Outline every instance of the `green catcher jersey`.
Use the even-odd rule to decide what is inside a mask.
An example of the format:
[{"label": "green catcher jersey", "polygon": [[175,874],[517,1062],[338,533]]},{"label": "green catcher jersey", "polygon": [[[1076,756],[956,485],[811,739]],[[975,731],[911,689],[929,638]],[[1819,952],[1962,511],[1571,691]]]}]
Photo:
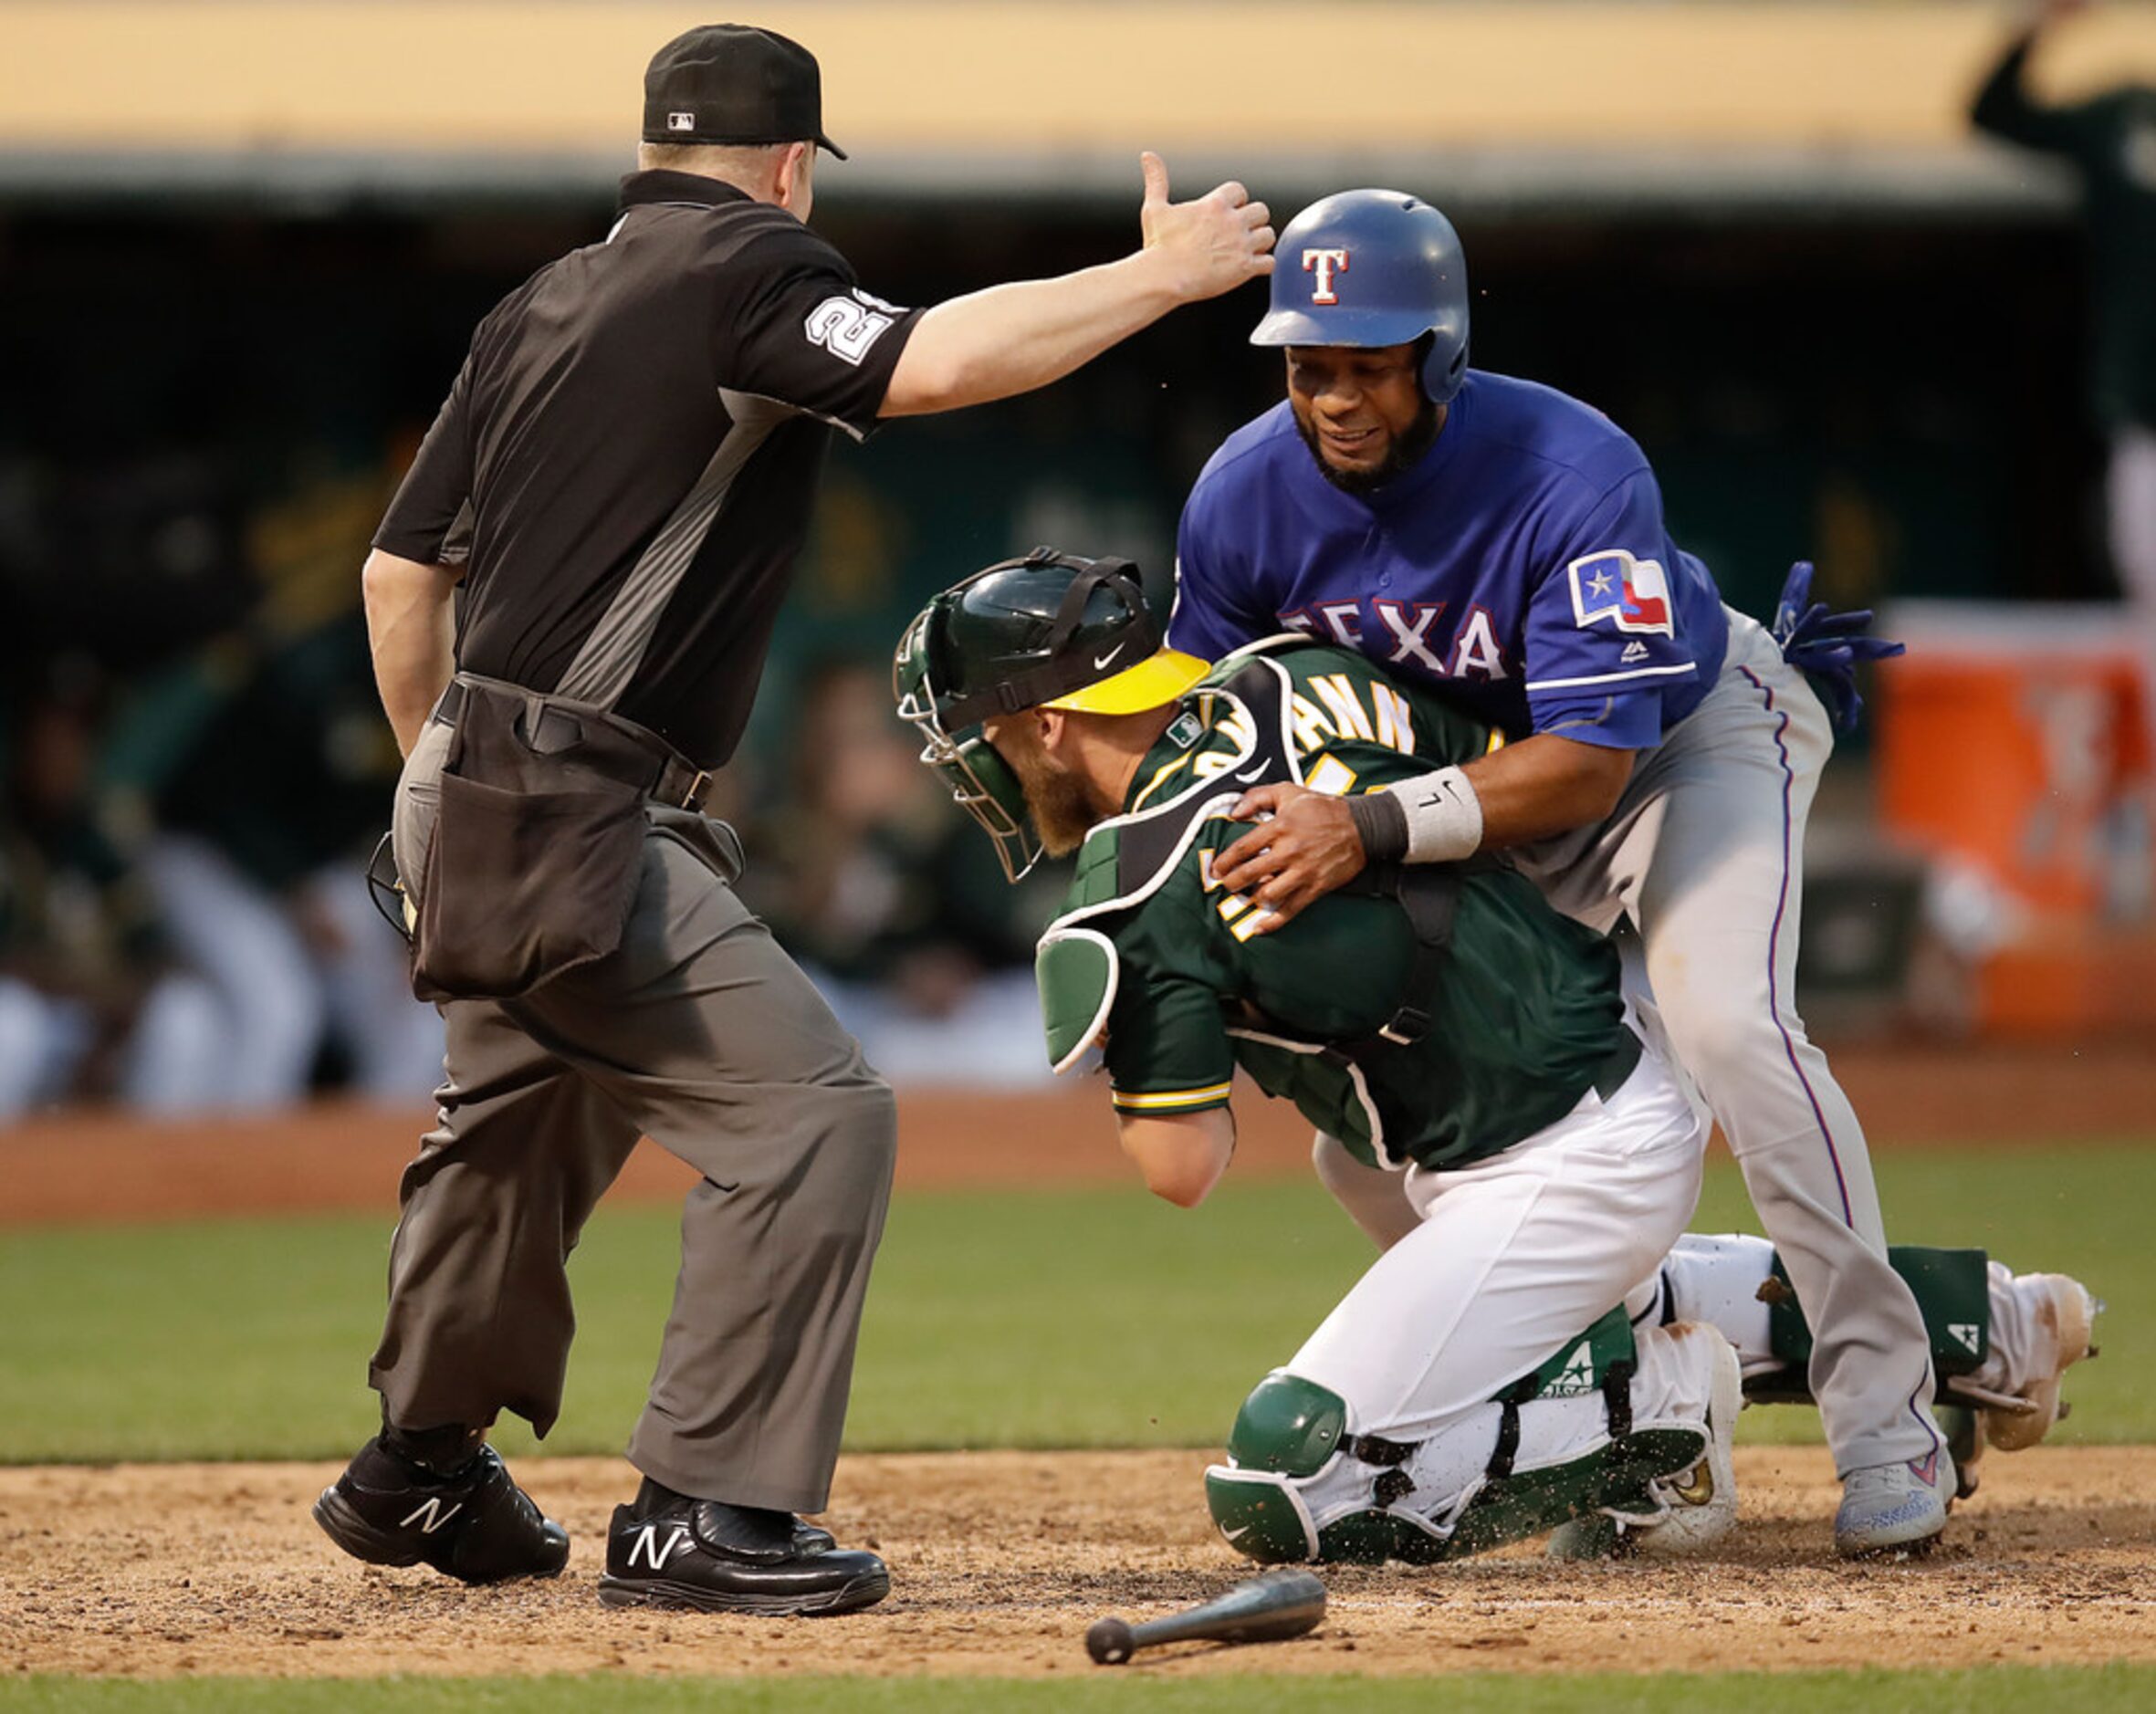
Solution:
[{"label": "green catcher jersey", "polygon": [[[1408,995],[1417,940],[1397,898],[1335,892],[1280,929],[1260,935],[1251,899],[1226,892],[1212,875],[1213,857],[1249,829],[1226,813],[1249,786],[1289,779],[1335,794],[1368,790],[1484,754],[1493,744],[1488,728],[1380,674],[1364,656],[1288,635],[1253,644],[1225,658],[1193,690],[1136,773],[1124,814],[1095,826],[1084,842],[1062,911],[1041,939],[1037,967],[1052,1060],[1063,1071],[1101,1041],[1118,1112],[1137,1114],[1190,1113],[1225,1104],[1239,1063],[1268,1094],[1286,1098],[1367,1165],[1456,1166],[1502,1151],[1568,1113],[1590,1086],[1611,1090],[1636,1064],[1639,1046],[1624,1021],[1617,954],[1602,936],[1556,914],[1530,882],[1503,867],[1460,870],[1450,938],[1432,994]],[[1407,1002],[1428,1011],[1430,1025],[1417,1040],[1343,1056],[1326,1048],[1371,1037]]]}]

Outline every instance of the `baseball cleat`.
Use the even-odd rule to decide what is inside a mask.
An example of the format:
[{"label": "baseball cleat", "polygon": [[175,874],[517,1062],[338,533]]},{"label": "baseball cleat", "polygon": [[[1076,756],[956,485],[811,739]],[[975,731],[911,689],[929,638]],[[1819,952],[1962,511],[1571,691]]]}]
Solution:
[{"label": "baseball cleat", "polygon": [[366,1562],[396,1566],[423,1563],[467,1583],[487,1583],[522,1577],[553,1577],[565,1567],[570,1538],[562,1526],[546,1518],[512,1479],[494,1448],[483,1446],[467,1468],[452,1478],[435,1478],[382,1448],[378,1440],[371,1440],[334,1484],[323,1491],[311,1515],[340,1549]]},{"label": "baseball cleat", "polygon": [[609,1536],[606,1573],[599,1585],[602,1604],[785,1615],[833,1615],[863,1609],[883,1599],[890,1588],[887,1567],[873,1553],[835,1549],[828,1532],[803,1523],[792,1514],[684,1498],[645,1511],[633,1506],[616,1507]]},{"label": "baseball cleat", "polygon": [[1708,1323],[1697,1323],[1697,1333],[1711,1338],[1712,1374],[1706,1417],[1707,1447],[1701,1458],[1691,1468],[1655,1481],[1650,1488],[1665,1509],[1658,1519],[1631,1518],[1601,1511],[1574,1520],[1552,1533],[1546,1549],[1549,1557],[1568,1560],[1677,1557],[1698,1552],[1729,1534],[1737,1521],[1739,1504],[1732,1450],[1734,1426],[1743,1405],[1741,1361],[1732,1344]]},{"label": "baseball cleat", "polygon": [[1922,1459],[1862,1468],[1850,1471],[1844,1479],[1844,1497],[1835,1520],[1835,1545],[1841,1557],[1856,1559],[1890,1554],[1918,1556],[1930,1552],[1943,1531],[1956,1479],[1952,1458],[1942,1447]]},{"label": "baseball cleat", "polygon": [[2102,1306],[2079,1281],[2063,1274],[2041,1273],[2015,1276],[2012,1290],[2034,1298],[2034,1322],[2040,1340],[2050,1348],[2037,1353],[2035,1378],[2018,1394],[2027,1409],[1986,1408],[1980,1412],[1985,1442],[2000,1451],[2020,1450],[2039,1443],[2067,1411],[2059,1397],[2064,1372],[2074,1364],[2097,1354],[2092,1340],[2094,1322]]}]

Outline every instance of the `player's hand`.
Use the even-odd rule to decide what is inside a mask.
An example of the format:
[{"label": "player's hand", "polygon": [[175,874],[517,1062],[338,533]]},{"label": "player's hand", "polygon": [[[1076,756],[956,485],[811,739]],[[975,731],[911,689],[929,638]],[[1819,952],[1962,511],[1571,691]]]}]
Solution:
[{"label": "player's hand", "polygon": [[1208,299],[1272,270],[1275,235],[1265,204],[1252,201],[1242,185],[1230,180],[1190,203],[1170,203],[1167,170],[1161,157],[1148,151],[1139,156],[1145,183],[1140,222],[1144,250],[1156,256],[1180,301]]},{"label": "player's hand", "polygon": [[1266,914],[1252,933],[1272,933],[1297,915],[1313,901],[1353,879],[1366,865],[1364,847],[1344,799],[1292,783],[1259,786],[1244,793],[1229,812],[1237,820],[1257,820],[1259,824],[1216,857],[1212,872],[1229,891],[1251,895]]},{"label": "player's hand", "polygon": [[1829,706],[1837,731],[1846,734],[1856,728],[1863,705],[1855,680],[1855,664],[1904,654],[1904,644],[1868,634],[1873,615],[1869,609],[1834,613],[1826,603],[1809,601],[1814,567],[1807,561],[1793,565],[1777,606],[1770,631],[1787,662],[1809,676]]}]

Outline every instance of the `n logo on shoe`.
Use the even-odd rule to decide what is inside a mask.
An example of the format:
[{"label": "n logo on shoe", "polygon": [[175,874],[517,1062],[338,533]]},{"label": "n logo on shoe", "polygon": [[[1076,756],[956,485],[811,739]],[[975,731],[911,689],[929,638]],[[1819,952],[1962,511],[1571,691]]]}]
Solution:
[{"label": "n logo on shoe", "polygon": [[686,1525],[676,1523],[665,1527],[665,1538],[663,1547],[659,1540],[662,1525],[647,1522],[637,1531],[627,1557],[627,1569],[634,1570],[640,1562],[654,1572],[662,1570],[670,1559],[692,1542],[691,1531]]},{"label": "n logo on shoe", "polygon": [[402,1520],[399,1528],[408,1528],[417,1521],[424,1535],[432,1535],[463,1510],[463,1501],[451,1503],[445,1510],[440,1498],[430,1498]]}]

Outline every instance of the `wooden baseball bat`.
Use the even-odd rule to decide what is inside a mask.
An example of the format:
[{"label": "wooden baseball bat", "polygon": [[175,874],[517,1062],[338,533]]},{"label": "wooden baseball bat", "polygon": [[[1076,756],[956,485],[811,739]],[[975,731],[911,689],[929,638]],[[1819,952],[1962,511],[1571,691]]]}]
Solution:
[{"label": "wooden baseball bat", "polygon": [[1324,1618],[1326,1602],[1325,1585],[1312,1573],[1300,1570],[1278,1570],[1238,1584],[1221,1595],[1177,1614],[1134,1625],[1120,1617],[1103,1617],[1088,1629],[1085,1646],[1094,1663],[1101,1665],[1124,1665],[1139,1648],[1178,1641],[1209,1640],[1237,1644],[1291,1639],[1313,1630]]}]

